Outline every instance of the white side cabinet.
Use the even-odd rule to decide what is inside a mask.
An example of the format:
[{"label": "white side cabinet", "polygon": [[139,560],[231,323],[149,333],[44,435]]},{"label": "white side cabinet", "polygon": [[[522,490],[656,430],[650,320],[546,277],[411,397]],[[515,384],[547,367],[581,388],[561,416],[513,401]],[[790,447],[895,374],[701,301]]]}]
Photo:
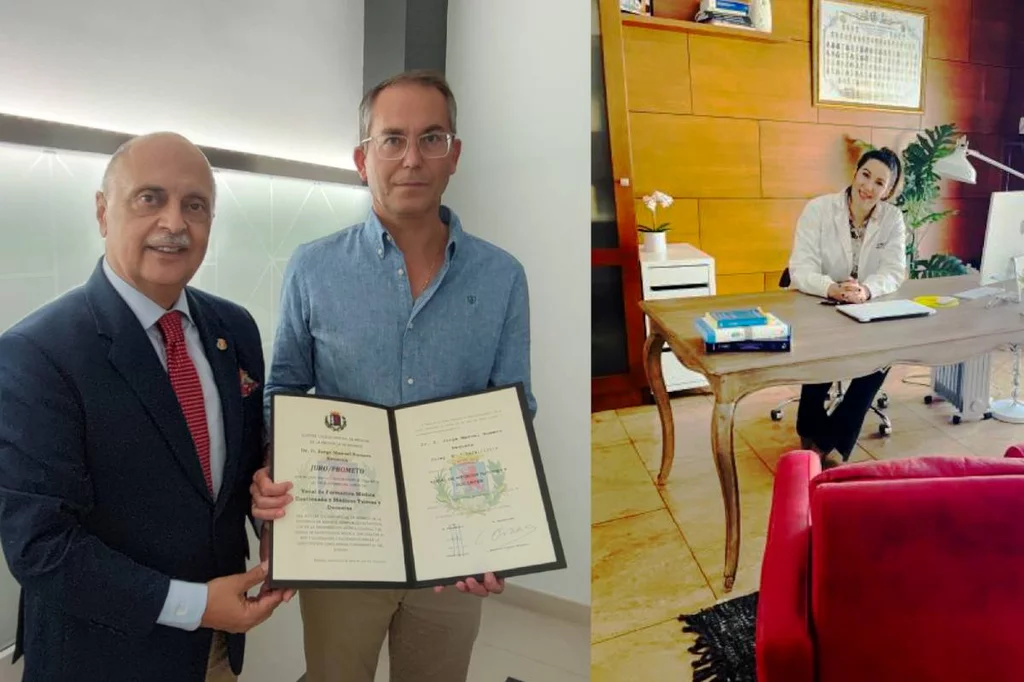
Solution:
[{"label": "white side cabinet", "polygon": [[[715,295],[715,263],[711,256],[687,244],[669,244],[665,253],[640,252],[642,287],[644,300],[707,296]],[[666,344],[663,349],[662,368],[667,390],[671,392],[709,386],[705,377],[684,367],[676,358]],[[650,321],[645,317],[646,332],[650,331]]]}]

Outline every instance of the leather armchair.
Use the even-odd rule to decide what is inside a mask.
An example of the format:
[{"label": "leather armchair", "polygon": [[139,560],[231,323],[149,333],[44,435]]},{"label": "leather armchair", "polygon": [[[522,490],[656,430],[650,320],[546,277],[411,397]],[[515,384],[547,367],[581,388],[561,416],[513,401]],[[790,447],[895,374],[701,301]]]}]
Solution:
[{"label": "leather armchair", "polygon": [[1012,446],[1002,459],[935,457],[858,463],[821,472],[818,455],[803,451],[788,452],[778,463],[762,572],[756,627],[757,674],[759,682],[962,682],[966,680],[1024,681],[1024,638],[1020,635],[1024,606],[1024,446]]}]

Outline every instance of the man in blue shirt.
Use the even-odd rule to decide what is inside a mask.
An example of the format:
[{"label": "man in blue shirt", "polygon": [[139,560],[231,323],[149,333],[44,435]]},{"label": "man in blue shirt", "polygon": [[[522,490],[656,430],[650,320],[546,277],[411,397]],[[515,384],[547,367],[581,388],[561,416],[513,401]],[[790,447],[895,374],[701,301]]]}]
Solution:
[{"label": "man in blue shirt", "polygon": [[[297,248],[287,268],[282,285],[280,317],[265,396],[268,414],[271,394],[278,391],[309,391],[390,406],[446,397],[492,386],[524,382],[531,414],[537,409],[530,388],[530,342],[528,292],[524,269],[512,255],[464,231],[456,214],[440,201],[457,164],[462,142],[455,136],[456,102],[442,75],[411,71],[386,81],[367,93],[360,108],[360,145],[355,151],[355,164],[372,193],[373,207],[366,221]],[[391,681],[454,682],[466,679],[473,644],[479,630],[482,597],[503,591],[503,582],[488,574],[482,584],[471,578],[445,589],[405,590],[300,590],[308,682],[372,682],[384,637],[389,636]],[[288,481],[273,483],[264,468],[253,477],[253,515],[268,522],[281,517],[290,498]]]}]

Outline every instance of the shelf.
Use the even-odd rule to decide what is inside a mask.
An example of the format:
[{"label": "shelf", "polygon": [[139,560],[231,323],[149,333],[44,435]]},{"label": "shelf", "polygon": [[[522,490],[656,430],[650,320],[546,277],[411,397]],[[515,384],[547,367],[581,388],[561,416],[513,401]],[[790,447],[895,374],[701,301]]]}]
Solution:
[{"label": "shelf", "polygon": [[627,26],[712,36],[733,38],[757,42],[772,43],[779,43],[790,42],[788,38],[781,38],[771,34],[748,29],[698,23],[693,21],[637,15],[622,13],[622,25]]}]

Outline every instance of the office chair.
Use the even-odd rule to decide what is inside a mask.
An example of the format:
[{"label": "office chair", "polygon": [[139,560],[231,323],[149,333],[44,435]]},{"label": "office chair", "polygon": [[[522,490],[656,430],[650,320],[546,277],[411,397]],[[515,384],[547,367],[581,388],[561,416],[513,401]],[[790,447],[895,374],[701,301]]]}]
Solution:
[{"label": "office chair", "polygon": [[[884,437],[892,434],[893,428],[891,419],[882,411],[888,407],[889,401],[887,394],[880,390],[877,398],[870,410],[875,413],[881,422],[878,429],[879,435]],[[844,393],[842,381],[833,384],[827,399],[827,411],[830,415],[842,400]],[[770,418],[776,422],[783,420],[785,407],[800,400],[797,396],[782,401],[770,411]],[[790,287],[791,279],[787,267],[780,276],[779,287],[786,290]]]}]

